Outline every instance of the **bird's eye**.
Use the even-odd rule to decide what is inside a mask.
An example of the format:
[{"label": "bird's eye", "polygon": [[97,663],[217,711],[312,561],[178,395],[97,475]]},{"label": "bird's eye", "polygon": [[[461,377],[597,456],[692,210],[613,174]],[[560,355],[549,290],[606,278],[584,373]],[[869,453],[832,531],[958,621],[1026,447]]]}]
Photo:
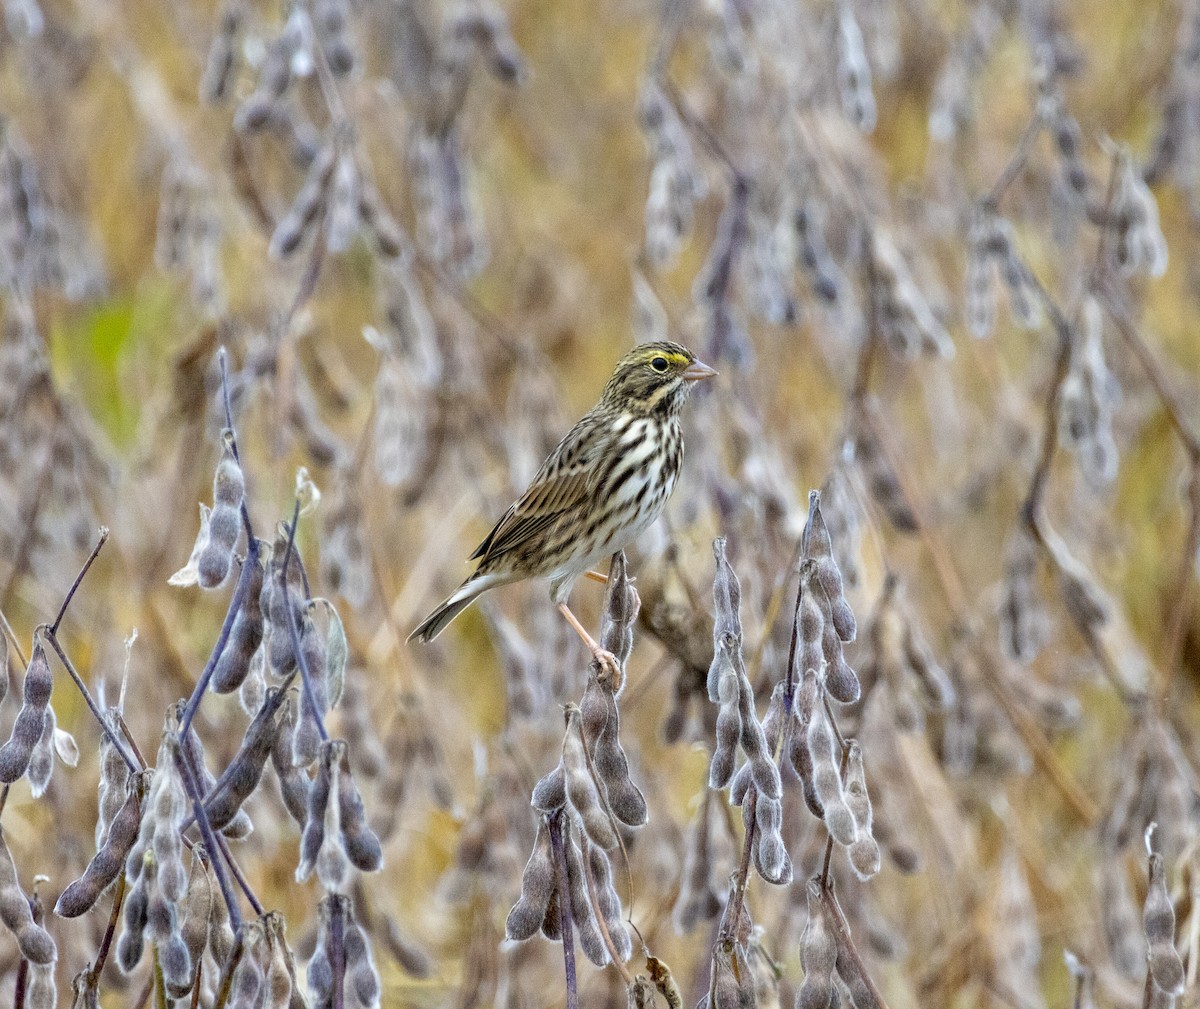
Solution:
[{"label": "bird's eye", "polygon": [[662,374],[668,370],[669,365],[667,359],[661,356],[656,356],[651,360],[650,365],[655,372]]}]

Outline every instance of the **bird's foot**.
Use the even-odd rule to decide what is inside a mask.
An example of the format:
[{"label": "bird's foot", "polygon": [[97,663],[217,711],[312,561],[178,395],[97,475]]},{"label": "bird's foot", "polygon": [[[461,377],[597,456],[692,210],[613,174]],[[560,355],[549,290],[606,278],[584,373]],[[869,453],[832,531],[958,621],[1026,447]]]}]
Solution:
[{"label": "bird's foot", "polygon": [[602,686],[611,690],[614,695],[619,694],[624,684],[624,672],[618,659],[611,651],[598,646],[592,650],[593,660],[596,666],[597,682]]},{"label": "bird's foot", "polygon": [[624,682],[624,672],[619,661],[613,653],[599,645],[583,626],[565,603],[557,603],[557,607],[589,649],[597,666],[597,677],[602,686],[610,686],[614,694],[618,694]]}]

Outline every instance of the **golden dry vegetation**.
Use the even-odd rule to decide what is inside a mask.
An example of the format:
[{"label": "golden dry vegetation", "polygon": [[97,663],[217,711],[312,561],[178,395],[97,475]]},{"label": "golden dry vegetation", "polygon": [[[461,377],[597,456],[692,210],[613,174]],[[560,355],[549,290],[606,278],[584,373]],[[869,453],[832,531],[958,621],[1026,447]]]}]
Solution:
[{"label": "golden dry vegetation", "polygon": [[[24,899],[0,864],[0,999],[37,1009],[66,1004],[102,946],[113,905],[124,905],[112,951],[76,1005],[168,1004],[150,963],[166,963],[171,923],[150,926],[140,959],[127,948],[137,869],[80,918],[51,910],[96,852],[97,781],[123,797],[123,771],[57,651],[103,705],[121,707],[131,763],[159,764],[140,812],[164,824],[149,866],[162,866],[191,807],[170,758],[180,728],[167,709],[192,693],[213,651],[251,543],[229,508],[238,563],[218,588],[167,584],[188,559],[222,454],[227,391],[251,523],[280,574],[279,528],[303,497],[289,585],[331,602],[345,628],[345,692],[326,715],[384,851],[380,872],[344,871],[345,844],[328,843],[311,879],[296,882],[302,828],[284,808],[273,762],[243,808],[254,829],[218,860],[244,924],[237,946],[205,953],[192,1006],[360,1005],[372,1003],[369,966],[340,933],[350,904],[370,948],[386,1007],[668,1004],[636,979],[668,967],[687,1006],[938,1006],[1195,1006],[1200,934],[1197,549],[1200,544],[1200,350],[1195,256],[1200,198],[1200,6],[1179,3],[680,0],[645,2],[369,0],[224,1],[5,0],[0,46],[0,424],[0,590],[10,677],[0,728],[14,728],[0,823],[22,893],[36,896],[58,959],[21,933]],[[628,553],[640,605],[623,693],[607,692],[539,583],[494,591],[431,646],[405,645],[406,634],[466,573],[463,561],[636,340],[667,336],[689,345],[722,375],[687,406],[685,472],[665,516]],[[580,947],[572,983],[560,942],[506,939],[527,859],[566,831],[598,870],[611,858],[610,931],[631,940],[627,963],[595,968]],[[563,705],[582,700],[591,779],[595,704],[619,707],[621,740],[650,816],[606,857],[574,791],[542,820],[529,795],[564,753]],[[281,667],[266,644],[240,692],[197,695],[194,722],[214,777],[232,762]],[[779,738],[780,803],[759,760],[742,809],[730,805],[713,749],[752,745],[759,719]],[[858,626],[845,652],[862,697],[837,701],[838,641],[795,619],[807,604],[831,620],[834,557]],[[859,742],[875,823],[855,817],[858,873],[826,825],[835,793],[859,801],[852,748],[821,753],[829,732]],[[321,603],[301,608],[297,634],[336,686],[337,623]],[[50,660],[57,735],[20,695],[36,641]],[[826,776],[824,821],[809,811],[791,753]],[[289,997],[281,930],[258,924],[253,902],[283,914],[299,974]],[[713,636],[733,574],[741,581],[740,637]],[[582,580],[571,604],[597,630],[606,590]],[[834,553],[802,540],[816,488]],[[103,527],[111,531],[61,621],[49,626]],[[597,893],[570,906],[595,953]],[[300,787],[338,757],[297,756]],[[710,665],[734,692],[713,704],[704,685]],[[272,647],[291,648],[286,623],[268,615]],[[33,725],[33,765],[22,775],[18,743]],[[729,569],[714,568],[715,538],[726,537]],[[141,885],[173,907],[163,875]],[[304,711],[294,675],[283,710]]]}]

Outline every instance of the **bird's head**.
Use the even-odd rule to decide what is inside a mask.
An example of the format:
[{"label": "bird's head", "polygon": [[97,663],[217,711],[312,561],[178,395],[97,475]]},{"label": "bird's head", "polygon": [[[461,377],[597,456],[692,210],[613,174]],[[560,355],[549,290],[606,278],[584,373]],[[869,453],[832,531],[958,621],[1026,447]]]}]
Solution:
[{"label": "bird's head", "polygon": [[677,412],[687,397],[694,383],[717,376],[717,372],[697,359],[687,348],[672,342],[660,341],[639,344],[619,361],[604,391],[603,402],[640,415]]}]

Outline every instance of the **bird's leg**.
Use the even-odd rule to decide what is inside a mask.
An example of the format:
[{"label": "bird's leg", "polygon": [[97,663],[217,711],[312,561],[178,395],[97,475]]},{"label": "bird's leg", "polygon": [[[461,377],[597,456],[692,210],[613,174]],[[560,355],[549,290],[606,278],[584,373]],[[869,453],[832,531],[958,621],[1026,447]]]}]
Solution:
[{"label": "bird's leg", "polygon": [[584,577],[603,584],[607,584],[608,580],[608,576],[600,572],[592,570],[584,571]]},{"label": "bird's leg", "polygon": [[601,670],[601,674],[607,677],[613,686],[614,694],[618,693],[623,685],[624,675],[619,662],[614,654],[600,646],[575,616],[566,604],[561,602],[556,604],[559,611],[585,643]]}]

